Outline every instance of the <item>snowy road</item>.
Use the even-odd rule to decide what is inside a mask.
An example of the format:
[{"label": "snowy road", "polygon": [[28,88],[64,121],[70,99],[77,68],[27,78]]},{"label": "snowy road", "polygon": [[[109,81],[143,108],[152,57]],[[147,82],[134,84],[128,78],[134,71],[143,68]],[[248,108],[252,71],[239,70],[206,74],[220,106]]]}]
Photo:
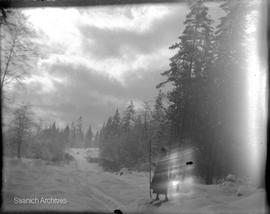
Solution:
[{"label": "snowy road", "polygon": [[[23,160],[21,164],[14,160],[6,160],[4,170],[4,202],[3,207],[7,210],[41,210],[45,209],[56,210],[77,210],[82,211],[86,210],[112,212],[113,210],[118,208],[122,210],[129,211],[136,209],[138,196],[144,198],[147,193],[147,177],[140,173],[129,175],[121,176],[105,172],[95,163],[88,163],[85,158],[86,152],[80,149],[72,149],[71,154],[77,161],[65,166],[49,166],[44,164],[44,162],[35,160]],[[14,197],[21,198],[45,197],[66,198],[69,203],[58,205],[60,204],[14,204]]]},{"label": "snowy road", "polygon": [[[77,162],[75,170],[71,172],[71,183],[75,184],[77,189],[80,189],[79,192],[83,192],[92,200],[91,205],[89,208],[92,209],[100,208],[102,211],[106,211],[110,212],[117,208],[124,210],[134,210],[134,205],[135,207],[134,201],[140,192],[145,193],[145,188],[140,186],[139,184],[130,177],[128,180],[128,176],[123,177],[110,173],[105,172],[96,164],[92,164],[87,162],[85,158],[84,153],[79,151],[74,150],[72,154],[75,158]],[[142,176],[137,178],[137,182],[139,178],[144,184],[148,177],[142,177]],[[93,208],[92,204],[95,204],[99,206]]]},{"label": "snowy road", "polygon": [[[145,203],[149,198],[148,181],[148,176],[144,173],[134,173],[121,176],[112,173],[104,172],[96,163],[88,163],[85,158],[87,151],[80,149],[74,149],[69,152],[77,160],[68,165],[58,166],[46,165],[42,160],[33,160],[25,159],[21,162],[6,158],[4,163],[3,206],[4,210],[46,210],[79,211],[95,211],[111,213],[115,209],[120,209],[127,213],[135,212],[152,213],[239,213],[266,213],[265,206],[265,193],[263,189],[258,189],[248,196],[238,197],[232,192],[230,188],[225,188],[219,185],[201,185],[193,183],[183,185],[180,192],[170,191],[169,197],[171,200],[158,208],[151,206],[146,206]],[[66,199],[67,203],[63,204],[37,203],[17,204],[14,199],[37,198],[40,200],[42,197],[51,198]]]}]

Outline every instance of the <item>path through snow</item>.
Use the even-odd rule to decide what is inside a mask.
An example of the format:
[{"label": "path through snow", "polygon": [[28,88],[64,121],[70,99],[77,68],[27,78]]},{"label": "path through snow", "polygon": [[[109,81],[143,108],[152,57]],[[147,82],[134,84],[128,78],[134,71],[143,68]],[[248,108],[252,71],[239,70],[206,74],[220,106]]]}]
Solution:
[{"label": "path through snow", "polygon": [[[171,200],[158,208],[151,206],[146,206],[145,203],[149,199],[148,178],[147,174],[134,172],[131,174],[120,176],[109,172],[105,172],[95,163],[88,163],[86,159],[86,155],[92,152],[82,149],[73,149],[69,151],[76,161],[72,162],[68,165],[58,166],[46,165],[44,161],[24,159],[20,162],[10,159],[4,159],[4,165],[3,206],[4,210],[45,210],[86,211],[103,211],[111,213],[115,209],[120,209],[127,213],[131,212],[154,213],[259,213],[266,213],[265,204],[265,191],[261,189],[256,190],[254,193],[247,197],[238,197],[230,191],[226,191],[219,185],[209,185],[209,186],[192,183],[183,184],[180,193],[176,193],[171,186],[169,197]],[[14,197],[20,198],[43,197],[66,198],[68,202],[64,205],[54,204],[14,204]]]},{"label": "path through snow", "polygon": [[[4,184],[3,188],[4,198],[3,208],[6,210],[42,210],[46,209],[53,210],[77,210],[81,211],[86,210],[111,212],[116,208],[127,211],[135,211],[137,204],[136,199],[144,197],[146,193],[147,179],[142,173],[136,173],[131,176],[121,176],[111,173],[105,172],[95,163],[88,163],[85,158],[87,154],[86,150],[80,149],[72,149],[70,152],[76,161],[68,165],[60,166],[56,166],[46,165],[42,160],[32,160],[24,159],[20,162],[10,159],[5,159],[4,166]],[[66,198],[68,203],[64,205],[40,204],[14,204],[14,197],[20,198],[47,197]]]}]

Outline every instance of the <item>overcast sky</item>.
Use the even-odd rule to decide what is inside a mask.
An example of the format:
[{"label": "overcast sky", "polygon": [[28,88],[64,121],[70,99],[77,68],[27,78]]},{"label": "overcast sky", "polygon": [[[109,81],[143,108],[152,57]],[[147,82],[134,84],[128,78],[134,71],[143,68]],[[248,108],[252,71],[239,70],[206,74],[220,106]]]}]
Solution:
[{"label": "overcast sky", "polygon": [[[165,78],[159,74],[169,68],[169,58],[175,53],[167,48],[176,42],[183,29],[183,22],[188,11],[186,6],[181,4],[171,4],[169,5],[140,5],[109,7],[75,8],[63,9],[59,8],[31,9],[23,11],[40,35],[39,39],[41,54],[34,66],[31,76],[25,79],[23,89],[22,87],[13,94],[13,98],[17,103],[23,101],[32,105],[37,116],[47,122],[55,121],[61,125],[74,121],[81,115],[85,125],[92,124],[94,130],[100,128],[103,122],[119,108],[121,112],[132,98],[137,109],[142,107],[144,101],[154,100],[157,93],[155,86]],[[211,9],[211,15],[217,18],[219,9]]]}]

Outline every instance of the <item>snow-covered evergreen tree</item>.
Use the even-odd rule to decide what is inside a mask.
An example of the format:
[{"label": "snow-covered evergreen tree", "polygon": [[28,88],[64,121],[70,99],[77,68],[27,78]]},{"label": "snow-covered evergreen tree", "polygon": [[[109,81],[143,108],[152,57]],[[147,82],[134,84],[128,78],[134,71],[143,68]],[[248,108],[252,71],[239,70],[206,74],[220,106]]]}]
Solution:
[{"label": "snow-covered evergreen tree", "polygon": [[93,146],[92,142],[93,144],[93,134],[91,125],[89,125],[88,129],[85,135],[85,146],[86,148],[91,147]]}]

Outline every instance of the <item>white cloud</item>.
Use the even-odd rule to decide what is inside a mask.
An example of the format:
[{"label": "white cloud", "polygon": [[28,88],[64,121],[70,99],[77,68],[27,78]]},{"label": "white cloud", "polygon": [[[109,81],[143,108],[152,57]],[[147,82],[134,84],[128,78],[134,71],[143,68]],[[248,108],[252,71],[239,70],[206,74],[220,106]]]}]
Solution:
[{"label": "white cloud", "polygon": [[[61,49],[61,53],[50,53],[47,59],[40,59],[38,70],[44,70],[44,65],[53,64],[57,61],[62,62],[71,62],[75,64],[82,64],[88,67],[111,77],[124,84],[123,74],[132,70],[137,70],[149,66],[149,63],[158,57],[160,53],[155,53],[147,55],[140,55],[133,51],[128,47],[123,47],[122,52],[122,58],[106,59],[104,60],[95,58],[95,53],[92,54],[93,57],[86,56],[81,49],[82,43],[81,36],[77,26],[86,24],[89,26],[94,26],[99,28],[120,29],[128,29],[135,32],[140,32],[149,30],[154,20],[160,19],[170,12],[169,8],[164,5],[140,5],[138,6],[108,7],[98,7],[79,9],[70,8],[66,9],[56,8],[48,8],[28,9],[23,12],[29,17],[29,20],[37,30],[41,31],[47,36],[42,38],[42,42],[52,47],[59,47]],[[48,78],[48,74],[44,83],[50,85]],[[87,38],[89,42],[92,38]]]},{"label": "white cloud", "polygon": [[66,45],[66,47],[70,46],[74,42],[75,42],[77,37],[79,33],[76,28],[76,24],[81,14],[75,9],[48,8],[36,8],[34,9],[28,9],[23,12],[28,16],[29,20],[37,30],[43,31],[48,37],[50,42],[54,43],[58,43]]},{"label": "white cloud", "polygon": [[[29,20],[37,30],[43,31],[48,37],[51,44],[56,43],[64,45],[67,51],[71,53],[77,52],[76,48],[78,43],[80,34],[77,27],[82,24],[86,24],[90,26],[94,26],[100,28],[105,28],[112,29],[119,28],[131,30],[135,32],[148,30],[154,20],[162,18],[171,11],[165,5],[157,5],[151,6],[132,6],[114,7],[114,9],[111,7],[97,7],[80,9],[72,8],[65,9],[61,8],[37,8],[24,10],[24,13],[28,16]],[[127,17],[127,12],[131,14]]]},{"label": "white cloud", "polygon": [[135,32],[140,32],[148,30],[152,23],[155,19],[159,19],[161,18],[170,12],[167,6],[163,5],[140,5],[138,6],[132,6],[112,7],[94,8],[90,8],[82,13],[82,20],[81,18],[82,23],[90,26],[94,26],[99,28],[110,29],[124,29],[131,30]]},{"label": "white cloud", "polygon": [[[138,72],[140,69],[144,71],[148,69],[152,69],[154,68],[159,69],[167,65],[167,57],[170,53],[170,50],[166,49],[160,49],[160,50],[150,54],[144,55],[140,54],[136,54],[128,56],[121,58],[111,58],[103,60],[92,58],[86,58],[82,56],[78,55],[74,55],[50,54],[49,58],[40,60],[39,66],[45,72],[47,67],[54,64],[60,64],[62,63],[67,64],[71,64],[75,66],[83,65],[89,68],[89,70],[94,70],[102,75],[108,76],[118,81],[123,85],[127,84],[126,83],[124,78],[126,73],[132,73],[132,71],[137,71],[132,75],[136,75],[142,78],[143,74]],[[51,74],[51,75],[53,79],[53,74]]]}]

